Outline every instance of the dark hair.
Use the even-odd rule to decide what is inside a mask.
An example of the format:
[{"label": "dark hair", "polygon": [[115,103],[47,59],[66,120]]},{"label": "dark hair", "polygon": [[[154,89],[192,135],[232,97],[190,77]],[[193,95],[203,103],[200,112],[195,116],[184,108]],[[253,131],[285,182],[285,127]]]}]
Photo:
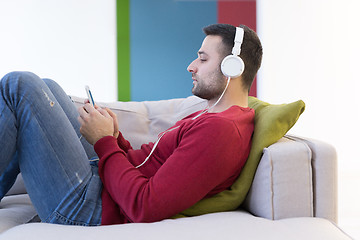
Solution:
[{"label": "dark hair", "polygon": [[[242,76],[244,87],[248,87],[248,91],[250,91],[251,86],[257,72],[261,65],[262,57],[263,52],[261,43],[257,35],[253,30],[248,27],[244,25],[238,26],[244,29],[244,38],[242,43],[240,56],[244,62],[245,65],[245,69]],[[224,57],[231,54],[234,45],[234,41],[236,29],[234,26],[227,24],[213,24],[203,28],[204,33],[207,35],[216,35],[221,37],[224,47],[222,50],[223,56]]]}]

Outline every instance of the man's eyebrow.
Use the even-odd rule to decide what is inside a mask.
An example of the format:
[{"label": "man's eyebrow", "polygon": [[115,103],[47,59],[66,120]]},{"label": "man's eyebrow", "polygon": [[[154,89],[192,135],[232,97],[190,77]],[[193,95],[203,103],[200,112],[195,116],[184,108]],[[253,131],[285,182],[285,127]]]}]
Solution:
[{"label": "man's eyebrow", "polygon": [[202,51],[198,51],[198,55],[208,55],[206,52]]}]

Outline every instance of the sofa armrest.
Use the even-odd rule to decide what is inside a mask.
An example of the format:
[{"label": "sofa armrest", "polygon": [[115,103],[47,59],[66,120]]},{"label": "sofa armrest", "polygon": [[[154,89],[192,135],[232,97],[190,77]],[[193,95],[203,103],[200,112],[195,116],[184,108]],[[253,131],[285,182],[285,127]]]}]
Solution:
[{"label": "sofa armrest", "polygon": [[296,141],[303,142],[311,149],[312,155],[311,164],[312,162],[313,176],[314,207],[314,216],[328,219],[336,223],[338,222],[338,191],[337,158],[337,154],[335,148],[331,145],[325,142],[318,140],[309,138],[305,138],[297,136],[289,135],[288,138]]},{"label": "sofa armrest", "polygon": [[252,186],[243,206],[254,215],[271,219],[278,219],[294,217],[321,217],[337,222],[337,195],[336,154],[334,148],[328,144],[315,140],[302,138],[294,136],[285,136],[276,143],[264,149],[264,153],[258,167]]},{"label": "sofa armrest", "polygon": [[244,205],[254,215],[274,220],[293,217],[313,217],[313,200],[312,181],[311,158],[311,152],[307,145],[301,142],[294,141],[284,137],[276,143],[263,150],[263,155],[258,166],[255,176]]}]

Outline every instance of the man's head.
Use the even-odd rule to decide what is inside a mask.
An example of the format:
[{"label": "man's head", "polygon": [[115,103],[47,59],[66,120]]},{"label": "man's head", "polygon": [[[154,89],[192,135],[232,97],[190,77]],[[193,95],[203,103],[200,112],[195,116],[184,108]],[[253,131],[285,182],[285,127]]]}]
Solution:
[{"label": "man's head", "polygon": [[[241,51],[240,56],[243,61],[245,65],[245,69],[242,75],[241,75],[244,88],[245,88],[249,91],[257,72],[261,65],[262,55],[262,46],[260,41],[256,33],[245,25],[238,26],[244,29],[244,35],[243,42],[241,46]],[[208,26],[203,29],[204,33],[208,36],[220,36],[222,40],[222,45],[221,43],[218,50],[222,59],[231,54],[232,49],[234,45],[234,41],[236,30],[234,26],[226,24],[214,24]]]},{"label": "man's head", "polygon": [[226,84],[225,78],[222,74],[220,69],[220,65],[222,58],[218,50],[219,46],[222,45],[222,40],[220,36],[211,35],[206,37],[203,42],[198,52],[198,56],[188,67],[188,71],[192,73],[193,85],[192,93],[196,96],[204,99],[211,100],[219,97],[224,89]]}]

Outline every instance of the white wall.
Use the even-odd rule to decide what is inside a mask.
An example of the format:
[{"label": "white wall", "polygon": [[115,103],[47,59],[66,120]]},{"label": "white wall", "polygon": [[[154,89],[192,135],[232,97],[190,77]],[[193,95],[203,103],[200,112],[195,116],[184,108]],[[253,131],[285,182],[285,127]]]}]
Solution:
[{"label": "white wall", "polygon": [[339,222],[342,227],[360,238],[360,156],[358,151],[360,144],[360,113],[359,98],[360,84],[359,67],[360,45],[360,33],[358,25],[360,21],[360,2],[356,0],[339,1],[335,0],[258,0],[258,31],[263,44],[264,52],[263,65],[258,77],[258,98],[274,103],[283,103],[302,99],[306,104],[306,109],[291,133],[323,140],[332,144],[336,147],[338,154],[339,178]]},{"label": "white wall", "polygon": [[96,101],[111,101],[116,100],[117,92],[116,39],[116,15],[115,0],[0,0],[0,77],[8,72],[16,70],[27,71],[32,71],[40,76],[54,79],[65,89],[68,94],[86,97],[84,85],[88,84],[91,88]]}]

